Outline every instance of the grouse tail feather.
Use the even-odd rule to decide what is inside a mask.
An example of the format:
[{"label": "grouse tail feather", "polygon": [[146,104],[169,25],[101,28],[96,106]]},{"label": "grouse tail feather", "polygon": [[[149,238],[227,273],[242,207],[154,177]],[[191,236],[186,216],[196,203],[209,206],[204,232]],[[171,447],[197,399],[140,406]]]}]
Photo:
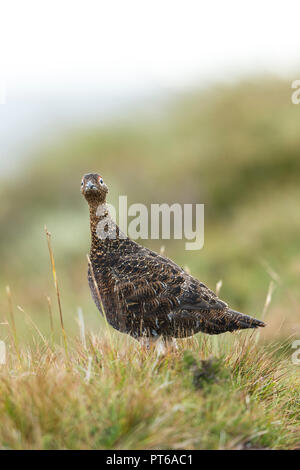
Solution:
[{"label": "grouse tail feather", "polygon": [[230,328],[231,326],[230,331],[241,329],[255,328],[262,327],[266,326],[266,324],[262,321],[242,313],[228,308],[227,313],[227,319],[228,325]]}]

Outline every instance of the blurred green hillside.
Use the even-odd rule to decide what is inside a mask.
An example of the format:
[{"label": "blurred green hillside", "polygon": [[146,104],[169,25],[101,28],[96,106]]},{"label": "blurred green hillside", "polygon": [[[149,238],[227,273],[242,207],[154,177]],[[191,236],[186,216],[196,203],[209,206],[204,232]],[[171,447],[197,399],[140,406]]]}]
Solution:
[{"label": "blurred green hillside", "polygon": [[[74,132],[54,144],[42,147],[16,174],[2,181],[0,216],[1,229],[0,240],[1,259],[0,286],[2,315],[7,314],[7,300],[5,296],[5,285],[10,284],[15,305],[19,304],[32,315],[45,332],[48,327],[46,295],[50,295],[54,305],[55,299],[44,232],[44,223],[52,234],[66,327],[70,330],[77,326],[74,321],[78,306],[82,306],[89,328],[100,329],[101,325],[89,293],[86,277],[86,254],[89,249],[89,231],[88,208],[79,191],[82,174],[92,171],[99,171],[110,188],[109,201],[116,204],[118,195],[128,195],[128,203],[192,202],[205,204],[205,246],[200,252],[184,251],[184,242],[142,240],[142,244],[157,250],[164,244],[167,255],[183,266],[188,266],[191,272],[212,288],[222,279],[221,296],[235,308],[257,316],[261,316],[270,281],[274,282],[275,290],[266,318],[268,325],[264,332],[267,337],[300,333],[300,300],[299,287],[300,265],[300,219],[299,214],[300,184],[300,106],[292,105],[290,84],[281,80],[264,78],[190,93],[170,100],[155,116],[138,115],[133,119]],[[25,320],[19,311],[16,315],[20,324]]]}]

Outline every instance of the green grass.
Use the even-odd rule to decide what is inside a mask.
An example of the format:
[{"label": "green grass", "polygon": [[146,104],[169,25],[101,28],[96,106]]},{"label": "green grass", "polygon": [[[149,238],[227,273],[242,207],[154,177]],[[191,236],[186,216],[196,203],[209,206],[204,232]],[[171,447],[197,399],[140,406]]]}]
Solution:
[{"label": "green grass", "polygon": [[0,368],[0,442],[2,448],[15,449],[230,449],[253,448],[293,449],[299,444],[300,419],[299,412],[300,389],[299,372],[291,363],[289,355],[277,346],[266,346],[256,343],[256,334],[236,334],[215,339],[199,335],[193,339],[180,341],[177,351],[169,350],[160,356],[155,349],[143,352],[135,341],[114,332],[112,344],[105,332],[102,336],[87,335],[86,346],[76,338],[69,340],[69,359],[67,359],[63,348],[56,344],[52,347],[48,338],[31,346],[21,345],[21,360],[9,349],[7,365]]}]

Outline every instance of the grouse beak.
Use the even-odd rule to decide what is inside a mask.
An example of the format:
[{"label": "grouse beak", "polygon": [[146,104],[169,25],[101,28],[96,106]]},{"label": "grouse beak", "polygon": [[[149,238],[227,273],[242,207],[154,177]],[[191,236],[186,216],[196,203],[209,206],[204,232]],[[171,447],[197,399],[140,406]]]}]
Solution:
[{"label": "grouse beak", "polygon": [[85,186],[85,191],[88,191],[97,189],[96,185],[95,185],[90,181],[88,181]]}]

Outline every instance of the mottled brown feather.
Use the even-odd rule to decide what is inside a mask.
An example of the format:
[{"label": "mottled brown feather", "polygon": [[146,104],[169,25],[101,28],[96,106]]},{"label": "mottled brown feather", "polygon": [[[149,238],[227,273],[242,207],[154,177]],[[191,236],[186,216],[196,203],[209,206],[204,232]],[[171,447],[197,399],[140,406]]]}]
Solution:
[{"label": "mottled brown feather", "polygon": [[[169,259],[141,246],[124,235],[109,215],[106,204],[107,187],[100,176],[96,174],[87,174],[82,179],[82,192],[88,202],[90,210],[91,244],[90,258],[91,262],[88,272],[89,285],[97,307],[101,311],[100,293],[107,320],[114,328],[135,338],[148,337],[188,337],[200,331],[209,334],[219,334],[227,331],[264,326],[263,322],[230,309],[226,303],[218,298],[215,293],[202,283],[190,275]],[[98,222],[104,223],[107,238],[99,237],[97,232]]]}]

